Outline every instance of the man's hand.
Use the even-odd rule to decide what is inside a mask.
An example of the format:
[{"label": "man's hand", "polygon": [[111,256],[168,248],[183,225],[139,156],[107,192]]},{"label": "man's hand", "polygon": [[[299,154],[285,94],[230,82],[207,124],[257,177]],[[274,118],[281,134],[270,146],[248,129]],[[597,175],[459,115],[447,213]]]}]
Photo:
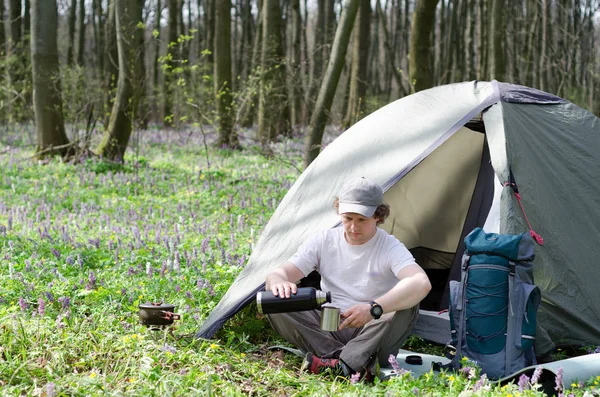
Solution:
[{"label": "man's hand", "polygon": [[370,304],[359,304],[351,307],[341,314],[341,316],[345,320],[340,324],[339,330],[346,328],[358,328],[363,326],[374,319],[373,318],[370,312]]},{"label": "man's hand", "polygon": [[279,296],[282,298],[290,298],[291,294],[295,294],[297,290],[296,282],[300,280],[304,275],[293,263],[288,262],[275,269],[266,277],[266,289],[272,292],[275,296]]},{"label": "man's hand", "polygon": [[271,284],[271,289],[272,293],[276,296],[280,296],[282,298],[290,298],[291,295],[297,293],[297,284],[287,281],[279,281]]}]

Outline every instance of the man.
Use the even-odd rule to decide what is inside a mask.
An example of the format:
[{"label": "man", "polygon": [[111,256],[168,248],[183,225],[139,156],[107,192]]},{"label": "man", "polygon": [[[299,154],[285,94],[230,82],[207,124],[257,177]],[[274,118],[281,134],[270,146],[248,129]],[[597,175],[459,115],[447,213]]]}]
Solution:
[{"label": "man", "polygon": [[331,291],[333,306],[340,307],[343,321],[336,332],[323,331],[320,327],[320,310],[272,314],[267,317],[274,329],[287,340],[307,352],[302,368],[317,374],[328,368],[347,375],[371,373],[378,363],[385,366],[391,353],[395,356],[412,329],[417,319],[419,302],[427,295],[431,288],[429,279],[408,250],[397,239],[378,227],[389,214],[389,206],[383,203],[383,192],[380,186],[364,178],[354,178],[346,181],[334,203],[341,218],[342,227],[329,229],[316,234],[302,245],[290,260],[272,271],[266,278],[266,289],[272,291],[274,295],[288,298],[297,291],[296,283],[315,269],[321,274],[321,290]]}]

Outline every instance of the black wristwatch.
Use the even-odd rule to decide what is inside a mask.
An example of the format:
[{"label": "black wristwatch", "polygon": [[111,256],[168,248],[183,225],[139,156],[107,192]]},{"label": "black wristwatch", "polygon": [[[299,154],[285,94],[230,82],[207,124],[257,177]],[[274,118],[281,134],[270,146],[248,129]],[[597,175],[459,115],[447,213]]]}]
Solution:
[{"label": "black wristwatch", "polygon": [[371,301],[370,303],[371,307],[370,309],[370,313],[374,319],[378,319],[382,316],[383,312],[383,308],[376,302],[375,301]]}]

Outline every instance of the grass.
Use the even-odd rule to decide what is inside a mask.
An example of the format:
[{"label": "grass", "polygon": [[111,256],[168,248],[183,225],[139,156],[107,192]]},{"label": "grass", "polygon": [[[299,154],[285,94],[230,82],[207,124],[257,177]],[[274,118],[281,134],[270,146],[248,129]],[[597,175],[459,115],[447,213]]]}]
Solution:
[{"label": "grass", "polygon": [[[70,164],[54,159],[43,164],[30,161],[31,147],[19,145],[25,141],[9,134],[0,137],[0,267],[0,396],[68,396],[299,395],[456,395],[460,393],[484,395],[517,395],[519,385],[497,386],[481,381],[478,372],[429,374],[417,379],[407,374],[370,385],[325,375],[317,376],[299,373],[300,358],[266,347],[283,343],[251,305],[225,324],[212,341],[192,338],[244,265],[266,222],[298,175],[301,164],[301,142],[296,140],[280,142],[272,148],[277,158],[265,158],[247,141],[242,152],[211,148],[207,155],[200,134],[158,131],[138,132],[136,144],[123,165],[90,159]],[[138,304],[162,301],[175,304],[183,319],[169,330],[151,331],[138,323]],[[406,345],[413,350],[440,354],[438,348],[413,338]],[[577,395],[598,389],[598,378],[571,389]],[[534,385],[519,395],[541,395]]]}]

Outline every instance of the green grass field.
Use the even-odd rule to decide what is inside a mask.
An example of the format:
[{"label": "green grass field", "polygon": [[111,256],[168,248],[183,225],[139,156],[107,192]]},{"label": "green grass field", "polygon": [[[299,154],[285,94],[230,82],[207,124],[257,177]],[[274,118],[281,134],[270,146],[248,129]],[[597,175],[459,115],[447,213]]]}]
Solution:
[{"label": "green grass field", "polygon": [[[86,158],[71,164],[54,159],[43,164],[31,161],[32,149],[22,136],[0,134],[0,396],[133,396],[242,395],[289,396],[317,395],[530,396],[542,394],[532,382],[497,387],[482,379],[476,369],[459,373],[429,374],[417,379],[408,374],[373,384],[355,383],[328,375],[317,376],[299,373],[300,359],[286,352],[267,350],[268,346],[283,343],[251,306],[227,323],[214,340],[199,340],[192,337],[243,267],[270,215],[298,176],[301,163],[301,141],[293,140],[273,145],[271,158],[263,156],[248,140],[243,151],[210,148],[207,154],[200,133],[149,131],[137,133],[124,165]],[[149,302],[173,303],[184,318],[168,331],[151,331],[138,323],[138,304]],[[574,385],[569,392],[577,396],[598,395],[600,378]],[[412,338],[409,346],[424,351],[433,347]]]}]

